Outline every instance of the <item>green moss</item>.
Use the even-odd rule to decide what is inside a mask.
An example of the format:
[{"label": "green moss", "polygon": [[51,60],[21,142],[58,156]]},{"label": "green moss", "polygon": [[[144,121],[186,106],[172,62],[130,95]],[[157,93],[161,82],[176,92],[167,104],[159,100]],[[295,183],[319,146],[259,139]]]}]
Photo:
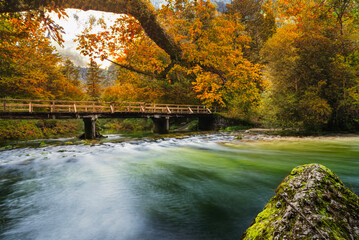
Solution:
[{"label": "green moss", "polygon": [[[298,210],[307,214],[307,219],[313,216],[314,222],[312,222],[321,232],[327,234],[329,239],[351,239],[359,236],[352,230],[354,226],[349,226],[347,217],[355,219],[359,219],[359,197],[343,185],[340,179],[329,169],[322,165],[316,164],[308,164],[294,168],[278,187],[276,191],[277,195],[272,198],[261,213],[257,216],[254,222],[244,235],[242,239],[272,239],[275,234],[280,234],[280,237],[289,237],[292,239],[311,239],[314,234],[318,234],[308,223],[302,219],[296,211]],[[294,211],[292,207],[286,201],[290,202],[296,206],[297,210]],[[283,215],[291,212],[295,214],[285,216]],[[282,200],[283,195],[287,200]],[[290,230],[284,231],[285,227]],[[359,220],[356,226],[359,227]],[[305,206],[305,210],[301,209]],[[307,228],[307,231],[302,230]],[[307,232],[306,235],[302,232]]]},{"label": "green moss", "polygon": [[251,128],[254,126],[244,125],[239,125],[235,126],[230,126],[223,129],[220,130],[222,131],[233,131],[246,130]]},{"label": "green moss", "polygon": [[241,140],[243,139],[243,135],[240,135],[238,136],[234,139]]}]

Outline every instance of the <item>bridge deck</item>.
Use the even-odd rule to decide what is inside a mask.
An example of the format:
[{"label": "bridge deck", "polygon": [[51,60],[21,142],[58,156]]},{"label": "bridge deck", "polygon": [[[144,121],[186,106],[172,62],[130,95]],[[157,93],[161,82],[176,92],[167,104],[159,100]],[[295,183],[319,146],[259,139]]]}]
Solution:
[{"label": "bridge deck", "polygon": [[85,118],[95,114],[99,118],[137,118],[162,117],[198,117],[211,114],[213,112],[208,108],[201,105],[188,105],[166,104],[159,104],[140,102],[109,102],[87,101],[74,101],[52,100],[38,100],[16,99],[0,99],[2,103],[2,107],[0,107],[0,119],[38,119],[55,118],[60,119],[81,118]]}]

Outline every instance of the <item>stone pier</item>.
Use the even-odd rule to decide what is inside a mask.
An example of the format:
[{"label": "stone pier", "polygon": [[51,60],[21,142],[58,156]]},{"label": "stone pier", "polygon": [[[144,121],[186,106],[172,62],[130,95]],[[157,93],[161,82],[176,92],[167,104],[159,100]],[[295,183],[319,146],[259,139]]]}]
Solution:
[{"label": "stone pier", "polygon": [[169,117],[154,117],[153,119],[152,117],[153,123],[153,132],[156,133],[161,134],[165,134],[169,133]]},{"label": "stone pier", "polygon": [[98,134],[97,135],[96,128],[96,124],[97,117],[95,116],[89,116],[91,117],[87,117],[83,118],[85,130],[85,132],[83,136],[84,139],[96,139]]}]

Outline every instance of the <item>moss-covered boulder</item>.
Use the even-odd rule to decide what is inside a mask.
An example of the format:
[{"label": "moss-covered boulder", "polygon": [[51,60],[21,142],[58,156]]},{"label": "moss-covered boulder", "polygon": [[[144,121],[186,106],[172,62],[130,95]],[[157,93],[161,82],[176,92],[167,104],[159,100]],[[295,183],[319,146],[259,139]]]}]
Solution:
[{"label": "moss-covered boulder", "polygon": [[317,164],[310,164],[297,167],[283,181],[278,187],[276,191],[276,195],[271,199],[262,212],[258,214],[251,226],[243,235],[242,239],[312,239],[359,239],[359,197],[349,190],[333,172],[324,166]]}]

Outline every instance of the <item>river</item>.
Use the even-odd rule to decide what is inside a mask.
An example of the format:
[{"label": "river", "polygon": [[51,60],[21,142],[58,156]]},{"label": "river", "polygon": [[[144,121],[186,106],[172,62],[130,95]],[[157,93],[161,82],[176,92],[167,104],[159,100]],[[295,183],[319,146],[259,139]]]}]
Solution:
[{"label": "river", "polygon": [[178,138],[116,142],[106,142],[94,145],[49,145],[38,148],[26,147],[0,151],[0,239],[7,240],[29,239],[44,240],[148,240],[167,239],[171,240],[238,239],[273,195],[276,188],[291,169],[298,165],[315,162],[323,164],[335,172],[348,187],[359,193],[359,137],[348,137],[325,139],[300,139],[264,142],[260,141],[250,142],[234,141],[235,135],[218,133],[209,135],[200,135]]}]

